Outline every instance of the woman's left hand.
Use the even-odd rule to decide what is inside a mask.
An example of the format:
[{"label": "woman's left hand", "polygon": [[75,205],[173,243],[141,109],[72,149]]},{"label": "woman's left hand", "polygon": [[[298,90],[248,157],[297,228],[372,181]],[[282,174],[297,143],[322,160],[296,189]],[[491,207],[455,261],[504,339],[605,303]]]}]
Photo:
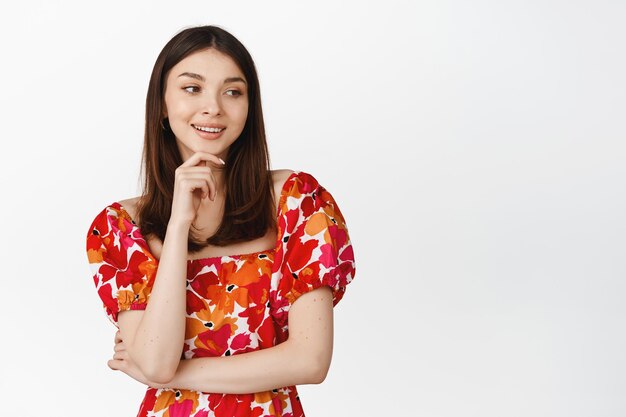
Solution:
[{"label": "woman's left hand", "polygon": [[153,386],[133,361],[128,353],[121,337],[120,331],[118,330],[115,335],[115,342],[113,359],[107,362],[108,366],[113,370],[119,370],[141,383],[148,386]]}]

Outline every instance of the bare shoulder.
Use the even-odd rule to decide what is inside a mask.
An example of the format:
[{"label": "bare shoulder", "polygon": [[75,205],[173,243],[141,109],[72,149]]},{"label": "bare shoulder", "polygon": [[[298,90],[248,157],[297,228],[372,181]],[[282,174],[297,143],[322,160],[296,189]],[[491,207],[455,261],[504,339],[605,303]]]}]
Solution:
[{"label": "bare shoulder", "polygon": [[[128,214],[135,223],[139,225],[139,217],[137,213],[137,205],[141,197],[135,197],[123,200],[119,200],[118,202]],[[162,248],[162,243],[159,238],[154,235],[150,235],[148,236],[144,236],[149,247],[150,251],[157,260],[160,259]],[[128,313],[127,316],[131,316]]]},{"label": "bare shoulder", "polygon": [[294,171],[287,169],[280,169],[271,171],[273,177],[275,193],[276,195],[280,195],[280,193],[285,183],[290,176]]},{"label": "bare shoulder", "polygon": [[135,222],[138,223],[139,219],[137,217],[136,207],[138,202],[140,198],[138,195],[137,197],[135,197],[123,200],[120,200],[119,203]]}]

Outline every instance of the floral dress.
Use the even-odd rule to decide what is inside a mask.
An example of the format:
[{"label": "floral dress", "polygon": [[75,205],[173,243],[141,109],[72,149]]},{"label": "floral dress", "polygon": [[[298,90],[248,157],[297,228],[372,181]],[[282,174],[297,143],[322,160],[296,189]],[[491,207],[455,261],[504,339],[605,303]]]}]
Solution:
[{"label": "floral dress", "polygon": [[[182,359],[235,355],[271,347],[288,339],[288,314],[290,307],[302,294],[325,285],[332,289],[334,307],[342,298],[347,286],[356,274],[353,250],[344,218],[332,195],[310,174],[297,170],[291,174],[282,188],[277,211],[278,234],[275,249],[253,253],[187,260],[186,317],[186,331]],[[97,291],[109,319],[117,326],[118,312],[126,310],[144,310],[149,300],[158,265],[138,227],[123,206],[115,201],[97,215],[89,228],[86,245],[89,264]],[[209,393],[182,389],[159,389],[148,386],[137,417],[184,417],[305,416],[295,385],[262,392],[242,394]]]}]

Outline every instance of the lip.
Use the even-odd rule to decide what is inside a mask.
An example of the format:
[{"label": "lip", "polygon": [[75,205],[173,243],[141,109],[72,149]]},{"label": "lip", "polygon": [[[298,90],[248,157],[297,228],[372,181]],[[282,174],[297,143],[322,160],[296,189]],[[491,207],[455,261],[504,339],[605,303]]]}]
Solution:
[{"label": "lip", "polygon": [[[225,132],[226,128],[224,125],[214,124],[192,124],[192,127],[198,136],[204,139],[212,140],[217,139]],[[202,127],[218,128],[222,129],[220,132],[216,133],[207,132],[201,131],[195,128],[195,126]]]},{"label": "lip", "polygon": [[225,125],[210,123],[212,124],[196,123],[192,123],[194,124],[190,124],[193,126],[209,128],[218,128],[223,129],[227,127]]}]

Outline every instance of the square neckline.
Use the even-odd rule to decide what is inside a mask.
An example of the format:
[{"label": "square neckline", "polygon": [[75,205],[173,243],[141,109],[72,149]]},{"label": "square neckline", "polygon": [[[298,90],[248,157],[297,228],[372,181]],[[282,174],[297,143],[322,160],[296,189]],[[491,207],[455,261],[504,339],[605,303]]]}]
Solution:
[{"label": "square neckline", "polygon": [[[274,254],[279,246],[280,236],[277,236],[274,248],[248,253],[239,254],[223,255],[191,259],[187,259],[187,264],[189,265],[195,262],[205,262],[219,260],[225,258],[240,259],[246,257],[257,256],[263,254]],[[149,253],[152,258],[159,262],[159,261],[150,251],[145,238],[138,225],[130,215],[130,214],[121,203],[115,201],[109,206],[113,207],[117,206],[121,211],[125,212],[127,217],[136,229],[136,231],[146,244],[145,250]],[[280,214],[288,184],[293,176],[297,176],[301,171],[293,171],[287,178],[282,186],[276,211],[276,219],[278,220]]]}]

